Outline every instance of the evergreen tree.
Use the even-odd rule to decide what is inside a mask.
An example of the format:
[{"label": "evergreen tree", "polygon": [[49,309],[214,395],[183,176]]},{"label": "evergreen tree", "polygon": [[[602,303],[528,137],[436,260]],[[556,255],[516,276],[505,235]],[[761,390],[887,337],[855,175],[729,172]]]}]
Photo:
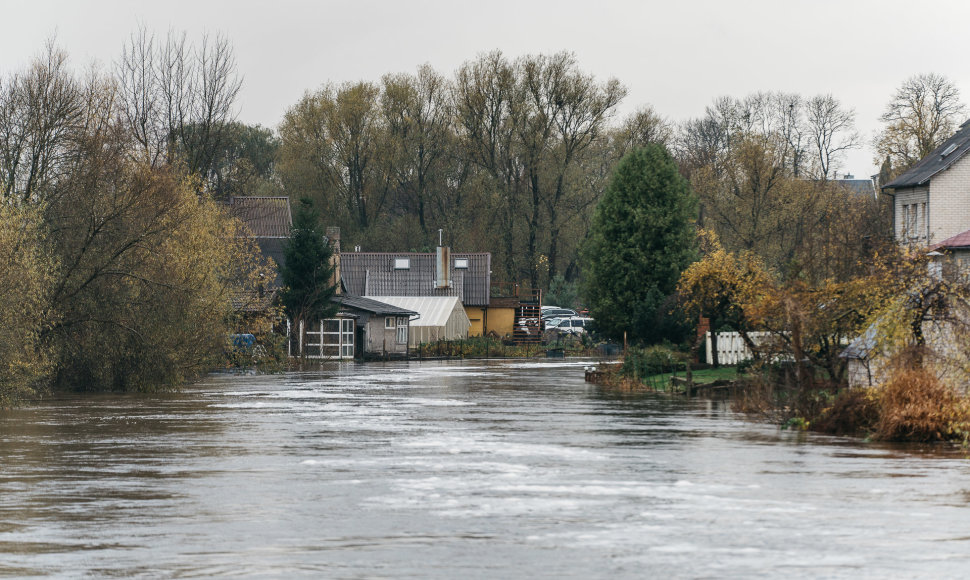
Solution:
[{"label": "evergreen tree", "polygon": [[683,316],[671,316],[672,300],[680,274],[695,258],[695,224],[697,213],[696,199],[688,183],[680,174],[676,163],[663,145],[650,144],[626,155],[615,168],[608,186],[595,212],[590,231],[583,248],[584,296],[599,329],[614,338],[622,338],[624,331],[634,342],[656,342],[666,339],[677,341],[684,339],[689,328]]},{"label": "evergreen tree", "polygon": [[330,300],[336,294],[336,286],[333,277],[334,270],[331,261],[333,251],[320,231],[319,218],[310,199],[304,198],[299,203],[288,242],[284,248],[284,265],[279,269],[284,287],[279,299],[294,324],[304,321],[309,322],[333,316],[339,307]]}]

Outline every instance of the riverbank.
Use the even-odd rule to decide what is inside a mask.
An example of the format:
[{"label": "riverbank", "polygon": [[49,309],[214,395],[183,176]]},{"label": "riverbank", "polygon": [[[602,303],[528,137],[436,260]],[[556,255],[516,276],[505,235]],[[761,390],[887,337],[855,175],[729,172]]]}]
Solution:
[{"label": "riverbank", "polygon": [[913,370],[900,373],[880,387],[851,388],[822,381],[808,381],[802,386],[793,386],[792,378],[776,368],[738,370],[734,367],[650,374],[636,377],[637,365],[624,361],[592,373],[587,372],[586,380],[615,391],[626,393],[656,392],[692,396],[716,395],[729,397],[733,409],[754,420],[773,423],[785,429],[808,430],[826,434],[859,437],[872,440],[906,442],[925,442],[944,441],[970,445],[970,395],[958,391],[927,371]]}]

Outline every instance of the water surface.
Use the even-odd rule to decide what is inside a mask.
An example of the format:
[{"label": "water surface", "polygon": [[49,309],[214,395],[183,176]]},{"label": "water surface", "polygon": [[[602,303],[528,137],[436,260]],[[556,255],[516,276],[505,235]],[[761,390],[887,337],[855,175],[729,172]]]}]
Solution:
[{"label": "water surface", "polygon": [[930,578],[966,576],[970,557],[970,464],[960,450],[941,447],[892,446],[786,431],[741,419],[724,402],[612,395],[583,382],[582,362],[468,361],[333,365],[320,371],[273,376],[214,376],[177,394],[71,396],[0,414],[0,575],[56,577],[161,577],[484,578],[809,577]]}]

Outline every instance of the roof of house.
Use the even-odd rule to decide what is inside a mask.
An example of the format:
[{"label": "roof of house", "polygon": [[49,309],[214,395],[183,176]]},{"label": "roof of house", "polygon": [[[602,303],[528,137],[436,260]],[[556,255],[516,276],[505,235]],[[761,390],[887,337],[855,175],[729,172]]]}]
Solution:
[{"label": "roof of house", "polygon": [[968,230],[950,237],[938,243],[934,244],[929,247],[929,251],[934,251],[942,249],[957,249],[970,248],[970,230]]},{"label": "roof of house", "polygon": [[261,292],[253,290],[236,290],[231,293],[230,297],[232,308],[234,312],[266,312],[271,308],[276,297],[277,292],[276,288],[271,287],[267,291]]},{"label": "roof of house", "polygon": [[883,189],[895,189],[915,187],[927,184],[932,177],[951,166],[965,155],[970,148],[970,120],[962,124],[957,132],[911,168],[884,186]]},{"label": "roof of house", "polygon": [[360,296],[346,294],[338,295],[331,299],[345,308],[359,310],[372,313],[376,315],[401,316],[410,316],[417,315],[418,312],[376,300]]},{"label": "roof of house", "polygon": [[852,193],[861,196],[874,196],[876,192],[874,181],[871,179],[862,179],[846,178],[844,179],[833,180],[835,183],[844,187]]},{"label": "roof of house", "polygon": [[272,285],[279,287],[283,284],[279,274],[279,269],[284,263],[284,247],[289,238],[292,222],[289,197],[246,197],[233,197],[226,203],[230,214],[243,222],[246,235],[254,239],[262,254],[274,261],[276,275]]},{"label": "roof of house", "polygon": [[456,311],[460,311],[460,316],[468,319],[457,296],[434,297],[424,296],[403,297],[399,296],[380,296],[373,299],[383,302],[415,311],[420,313],[420,318],[411,321],[411,326],[445,326],[450,318]]},{"label": "roof of house", "polygon": [[869,326],[863,334],[853,339],[839,355],[839,357],[847,359],[868,359],[877,346],[878,326],[874,324]]},{"label": "roof of house", "polygon": [[[349,293],[364,296],[458,296],[466,306],[485,306],[489,304],[491,255],[487,253],[451,253],[451,287],[439,289],[434,287],[436,253],[393,253],[341,252],[340,263],[342,283]],[[395,260],[408,259],[407,268],[396,268]],[[456,260],[467,260],[467,268],[455,268]]]},{"label": "roof of house", "polygon": [[230,214],[239,219],[244,223],[251,236],[259,238],[288,238],[292,227],[292,220],[289,199],[288,197],[232,197],[229,201]]}]

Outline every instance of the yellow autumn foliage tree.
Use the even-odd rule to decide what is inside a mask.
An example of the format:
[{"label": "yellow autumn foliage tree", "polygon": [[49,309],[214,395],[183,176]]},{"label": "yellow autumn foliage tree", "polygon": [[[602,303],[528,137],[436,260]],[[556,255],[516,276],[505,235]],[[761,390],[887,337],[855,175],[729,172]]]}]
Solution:
[{"label": "yellow autumn foliage tree", "polygon": [[[892,283],[894,270],[890,266],[873,267],[868,274],[842,281],[830,277],[815,284],[800,278],[784,280],[772,276],[758,257],[749,252],[727,252],[712,232],[703,232],[704,257],[686,270],[681,277],[679,288],[682,301],[689,313],[710,317],[712,330],[722,322],[738,330],[755,356],[763,360],[787,360],[795,362],[796,378],[800,384],[813,375],[811,367],[825,370],[830,378],[838,382],[845,377],[845,361],[838,356],[848,340],[858,335],[875,313],[890,301],[896,285]],[[750,331],[767,332],[767,338],[757,341],[750,339]]]}]

